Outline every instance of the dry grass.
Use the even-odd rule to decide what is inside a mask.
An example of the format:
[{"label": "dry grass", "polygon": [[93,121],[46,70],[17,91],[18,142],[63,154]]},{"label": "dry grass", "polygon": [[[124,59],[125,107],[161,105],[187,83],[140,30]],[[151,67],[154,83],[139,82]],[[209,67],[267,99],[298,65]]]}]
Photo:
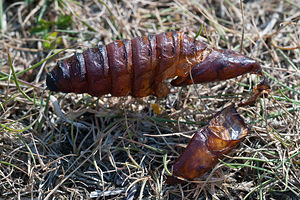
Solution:
[{"label": "dry grass", "polygon": [[[243,4],[243,15],[240,6],[240,1],[190,1],[186,0],[170,1],[166,0],[158,2],[141,0],[131,1],[103,1],[92,0],[82,1],[40,0],[28,4],[24,1],[4,4],[0,11],[1,31],[0,46],[0,97],[1,101],[0,122],[0,198],[67,199],[86,199],[94,195],[101,199],[280,199],[298,199],[300,192],[300,114],[299,110],[300,106],[300,9],[298,0],[272,1],[253,1]],[[127,38],[179,29],[186,31],[193,37],[204,24],[199,39],[215,46],[240,50],[242,41],[242,52],[260,61],[271,83],[272,93],[267,99],[262,99],[254,106],[238,110],[249,124],[250,132],[244,143],[210,173],[198,179],[197,183],[169,186],[164,183],[166,176],[166,168],[171,171],[172,165],[188,143],[195,130],[199,129],[213,114],[232,102],[238,102],[250,95],[250,87],[259,81],[253,74],[226,81],[182,88],[173,88],[168,98],[160,99],[149,97],[143,99],[106,97],[95,98],[85,95],[51,93],[45,89],[45,76],[54,66],[57,60],[69,56],[74,52],[101,43],[108,43],[114,39]],[[161,107],[161,113],[154,113],[152,103]],[[68,48],[54,57],[50,56],[64,48]],[[48,34],[57,31],[57,36]]]}]

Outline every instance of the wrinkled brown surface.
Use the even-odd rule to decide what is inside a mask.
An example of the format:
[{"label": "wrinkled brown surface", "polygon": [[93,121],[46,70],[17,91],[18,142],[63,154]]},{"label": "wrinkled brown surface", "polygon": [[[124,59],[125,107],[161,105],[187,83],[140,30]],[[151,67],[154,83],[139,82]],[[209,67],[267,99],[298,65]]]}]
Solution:
[{"label": "wrinkled brown surface", "polygon": [[181,31],[161,33],[157,35],[140,37],[129,40],[117,40],[105,46],[100,45],[92,49],[88,49],[82,53],[77,53],[70,58],[59,62],[52,72],[47,75],[47,88],[53,91],[81,93],[88,93],[94,96],[100,96],[111,93],[114,96],[122,96],[131,95],[137,97],[142,97],[150,95],[154,95],[160,97],[166,96],[169,92],[168,86],[164,83],[166,79],[177,78],[170,83],[174,86],[182,86],[194,83],[202,83],[230,79],[249,72],[261,74],[261,68],[255,60],[233,51],[215,48],[211,49],[205,44],[187,36]]},{"label": "wrinkled brown surface", "polygon": [[183,153],[178,159],[175,163],[173,167],[173,173],[174,177],[167,178],[167,184],[175,184],[180,182],[176,177],[178,177],[190,180],[200,176],[213,168],[219,161],[222,157],[236,147],[244,138],[247,134],[247,129],[245,124],[243,120],[239,115],[234,107],[235,106],[229,106],[218,113],[212,118],[209,124],[200,131],[195,134],[188,145]]}]

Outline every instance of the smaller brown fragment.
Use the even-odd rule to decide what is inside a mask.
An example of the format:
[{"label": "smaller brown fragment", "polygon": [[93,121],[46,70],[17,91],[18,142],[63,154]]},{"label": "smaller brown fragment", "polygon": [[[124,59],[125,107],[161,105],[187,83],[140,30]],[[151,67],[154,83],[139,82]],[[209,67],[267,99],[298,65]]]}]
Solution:
[{"label": "smaller brown fragment", "polygon": [[225,154],[229,153],[233,149],[242,141],[247,134],[247,129],[245,124],[243,120],[237,112],[234,105],[227,107],[215,115],[211,120],[208,125],[194,135],[189,144],[183,153],[178,159],[175,163],[173,167],[173,177],[168,177],[166,181],[167,184],[175,184],[183,182],[175,177],[179,177],[185,179],[191,180],[202,175],[213,168]]},{"label": "smaller brown fragment", "polygon": [[262,78],[263,78],[261,82],[253,88],[253,90],[252,94],[250,98],[244,102],[242,102],[237,106],[242,107],[249,105],[254,105],[259,97],[264,98],[268,97],[269,93],[271,92],[271,88],[269,84],[268,79],[266,79],[262,74]]}]

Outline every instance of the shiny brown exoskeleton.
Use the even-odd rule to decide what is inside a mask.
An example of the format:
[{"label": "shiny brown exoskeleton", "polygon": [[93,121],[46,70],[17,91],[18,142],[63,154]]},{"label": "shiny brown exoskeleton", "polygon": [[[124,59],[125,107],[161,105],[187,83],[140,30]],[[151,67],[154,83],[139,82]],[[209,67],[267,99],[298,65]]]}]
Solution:
[{"label": "shiny brown exoskeleton", "polygon": [[106,45],[99,45],[94,48],[88,49],[82,53],[77,53],[68,59],[59,62],[52,72],[47,75],[47,85],[48,89],[55,91],[81,93],[88,93],[93,96],[101,96],[109,93],[113,96],[122,96],[131,95],[135,97],[144,97],[150,95],[161,97],[165,96],[169,93],[169,89],[164,82],[167,79],[177,78],[170,83],[174,86],[183,86],[195,83],[195,84],[230,79],[249,72],[254,73],[261,74],[261,67],[255,60],[236,52],[224,49],[210,48],[204,43],[189,37],[181,31],[175,31],[135,38],[131,40],[118,40]]},{"label": "shiny brown exoskeleton", "polygon": [[[88,93],[93,96],[101,96],[109,93],[113,96],[122,96],[131,95],[135,97],[144,97],[150,95],[162,97],[169,93],[169,87],[164,83],[166,79],[178,78],[171,81],[171,85],[179,86],[225,80],[249,73],[255,73],[262,76],[262,70],[260,66],[255,60],[234,51],[223,49],[211,48],[206,44],[189,37],[182,32],[178,31],[140,37],[129,40],[118,40],[106,45],[101,45],[76,54],[68,59],[59,62],[52,72],[47,75],[47,88],[53,91],[81,93]],[[168,178],[167,182],[171,184],[179,181],[176,177],[192,179],[203,174],[212,168],[222,156],[238,145],[246,135],[247,131],[243,121],[232,106],[218,113],[203,130],[195,134],[190,143],[183,154],[174,165],[174,176]],[[264,76],[263,81],[255,88],[252,96],[248,101],[240,103],[240,107],[254,103],[258,97],[268,93],[270,88]]]},{"label": "shiny brown exoskeleton", "polygon": [[238,145],[244,138],[247,134],[247,129],[245,124],[243,120],[239,115],[234,107],[235,106],[229,106],[218,113],[210,120],[209,124],[199,131],[195,133],[189,144],[183,153],[178,159],[173,166],[173,177],[168,177],[167,182],[169,184],[174,184],[182,182],[175,177],[178,177],[186,179],[191,180],[205,173],[213,168],[223,157],[223,155],[228,153]]}]

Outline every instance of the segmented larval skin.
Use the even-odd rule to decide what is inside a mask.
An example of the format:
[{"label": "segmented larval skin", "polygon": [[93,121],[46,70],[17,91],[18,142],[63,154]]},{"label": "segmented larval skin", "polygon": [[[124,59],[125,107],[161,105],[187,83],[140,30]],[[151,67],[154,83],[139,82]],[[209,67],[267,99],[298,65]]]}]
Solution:
[{"label": "segmented larval skin", "polygon": [[236,52],[224,49],[210,48],[204,43],[189,37],[181,31],[175,31],[135,38],[131,40],[117,40],[106,45],[99,45],[93,48],[88,49],[82,53],[77,53],[68,59],[59,62],[52,72],[47,75],[47,85],[48,89],[55,91],[81,93],[88,93],[93,96],[101,96],[109,93],[113,96],[122,96],[131,95],[135,97],[144,97],[150,95],[154,95],[160,97],[166,96],[169,92],[168,86],[164,83],[166,79],[172,79],[178,77],[170,83],[171,85],[178,86],[230,79],[249,72],[261,74],[261,68],[255,60]]}]

